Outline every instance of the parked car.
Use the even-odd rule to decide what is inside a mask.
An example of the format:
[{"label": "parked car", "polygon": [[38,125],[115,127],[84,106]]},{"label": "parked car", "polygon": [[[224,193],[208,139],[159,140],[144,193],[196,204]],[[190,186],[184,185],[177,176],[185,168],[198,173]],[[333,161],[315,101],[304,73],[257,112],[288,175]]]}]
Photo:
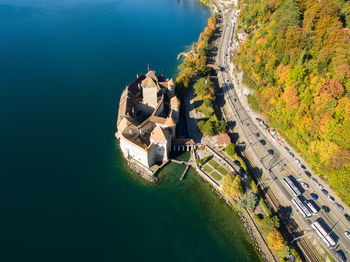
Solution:
[{"label": "parked car", "polygon": [[299,164],[299,167],[304,170],[307,168],[302,164]]},{"label": "parked car", "polygon": [[350,239],[350,232],[349,231],[345,231],[345,233],[346,237]]},{"label": "parked car", "polygon": [[255,136],[258,137],[260,136],[259,133],[255,133]]},{"label": "parked car", "polygon": [[300,160],[296,158],[292,159],[298,164],[300,164]]},{"label": "parked car", "polygon": [[255,119],[259,122],[263,121],[259,118],[257,118]]},{"label": "parked car", "polygon": [[310,193],[310,196],[315,200],[319,199],[318,198],[318,195],[314,193]]},{"label": "parked car", "polygon": [[331,202],[335,202],[335,201],[334,197],[333,197],[329,195],[328,198]]},{"label": "parked car", "polygon": [[294,154],[291,152],[289,152],[289,155],[292,157],[294,157]]},{"label": "parked car", "polygon": [[350,222],[350,215],[346,214],[344,215],[346,219]]},{"label": "parked car", "polygon": [[266,145],[266,141],[264,140],[260,140],[260,142],[262,145]]},{"label": "parked car", "polygon": [[320,190],[326,195],[328,195],[328,191],[325,189]]},{"label": "parked car", "polygon": [[289,148],[285,146],[284,148],[286,151],[290,151],[290,149]]},{"label": "parked car", "polygon": [[318,183],[317,186],[318,188],[322,190],[323,188],[322,184]]},{"label": "parked car", "polygon": [[323,204],[322,209],[327,213],[331,212],[330,211],[330,208],[324,205]]},{"label": "parked car", "polygon": [[302,185],[305,189],[309,189],[309,185],[307,183],[303,182],[301,183]]},{"label": "parked car", "polygon": [[336,253],[336,255],[341,262],[345,262],[346,260],[344,252],[342,250],[338,250]]},{"label": "parked car", "polygon": [[312,177],[311,179],[317,186],[318,184],[318,183],[317,179],[316,179]]},{"label": "parked car", "polygon": [[344,209],[343,206],[339,205],[341,204],[335,203],[334,205],[341,211],[345,210]]},{"label": "parked car", "polygon": [[306,176],[311,177],[312,176],[310,172],[309,171],[305,171]]}]

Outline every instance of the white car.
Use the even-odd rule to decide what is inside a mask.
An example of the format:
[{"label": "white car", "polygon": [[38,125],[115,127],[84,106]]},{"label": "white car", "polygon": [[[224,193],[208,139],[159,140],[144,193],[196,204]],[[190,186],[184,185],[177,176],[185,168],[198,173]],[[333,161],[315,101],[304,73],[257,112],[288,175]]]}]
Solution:
[{"label": "white car", "polygon": [[317,185],[319,189],[323,189],[323,187],[319,182]]},{"label": "white car", "polygon": [[335,201],[334,197],[333,197],[329,195],[328,198],[331,202],[335,202]]},{"label": "white car", "polygon": [[300,164],[300,160],[296,158],[292,159],[298,164]]},{"label": "white car", "polygon": [[350,239],[350,232],[349,231],[345,231],[345,233],[346,237]]},{"label": "white car", "polygon": [[307,183],[303,182],[301,183],[304,188],[307,189],[309,188],[309,185]]}]

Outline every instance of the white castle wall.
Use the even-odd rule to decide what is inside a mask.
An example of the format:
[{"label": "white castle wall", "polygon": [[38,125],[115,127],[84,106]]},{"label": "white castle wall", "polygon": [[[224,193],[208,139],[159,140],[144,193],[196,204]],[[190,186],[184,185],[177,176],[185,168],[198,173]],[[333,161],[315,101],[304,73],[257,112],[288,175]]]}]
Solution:
[{"label": "white castle wall", "polygon": [[134,159],[140,163],[147,167],[150,167],[148,153],[137,146],[127,141],[122,137],[121,136],[120,142],[120,146],[123,153],[126,158],[128,158],[130,157]]}]

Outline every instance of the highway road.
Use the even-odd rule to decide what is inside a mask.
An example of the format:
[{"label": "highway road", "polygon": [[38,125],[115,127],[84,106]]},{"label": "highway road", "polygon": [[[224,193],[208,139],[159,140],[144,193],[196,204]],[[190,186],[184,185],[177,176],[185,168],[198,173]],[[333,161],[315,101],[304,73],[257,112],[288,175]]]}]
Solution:
[{"label": "highway road", "polygon": [[[313,175],[317,180],[345,209],[345,211],[339,211],[327,197],[309,177],[304,172],[289,154],[284,148],[285,145],[280,146],[273,142],[272,138],[268,132],[264,130],[250,113],[248,108],[243,107],[234,86],[235,81],[232,81],[230,75],[227,71],[231,62],[228,51],[233,41],[233,34],[236,21],[235,12],[234,8],[227,11],[226,19],[223,28],[221,43],[219,47],[217,61],[218,65],[227,69],[218,73],[218,77],[225,94],[225,100],[231,110],[223,110],[227,121],[236,121],[236,126],[233,132],[238,132],[240,136],[239,142],[244,142],[246,146],[245,152],[252,152],[251,158],[255,164],[258,160],[265,169],[265,176],[268,176],[271,182],[275,183],[280,190],[282,195],[290,201],[294,197],[284,184],[283,179],[286,176],[293,176],[299,183],[306,182],[310,188],[304,190],[300,187],[303,192],[303,196],[307,199],[311,199],[310,193],[316,193],[319,198],[313,202],[320,206],[328,206],[331,212],[327,213],[322,210],[309,219],[304,219],[293,205],[293,216],[301,229],[307,229],[304,231],[313,232],[310,224],[321,216],[338,238],[336,249],[330,250],[314,232],[314,237],[326,248],[330,254],[335,255],[335,250],[343,250],[346,256],[350,259],[350,240],[344,234],[345,231],[350,231],[350,223],[344,216],[345,212],[350,214],[349,208],[337,198],[327,184],[314,174]],[[302,238],[298,242],[305,246]],[[309,260],[315,260],[312,253]],[[287,147],[297,156],[290,146]],[[302,161],[305,166],[307,165]]]}]

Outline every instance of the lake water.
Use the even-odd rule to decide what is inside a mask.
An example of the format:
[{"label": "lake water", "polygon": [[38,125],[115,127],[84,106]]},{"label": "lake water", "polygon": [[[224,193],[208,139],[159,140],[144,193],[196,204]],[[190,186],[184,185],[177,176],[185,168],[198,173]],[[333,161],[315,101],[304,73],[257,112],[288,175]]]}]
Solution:
[{"label": "lake water", "polygon": [[198,37],[210,15],[208,9],[193,0],[2,0],[0,4],[0,165],[0,261],[85,261],[259,261],[259,257],[239,219],[192,170],[181,184],[178,180],[183,167],[173,164],[160,173],[160,182],[156,185],[148,185],[128,170],[114,137],[117,108],[120,95],[125,86],[135,78],[137,73],[145,73],[148,64],[159,73],[163,71],[168,76],[176,77],[177,54],[190,46]]}]

